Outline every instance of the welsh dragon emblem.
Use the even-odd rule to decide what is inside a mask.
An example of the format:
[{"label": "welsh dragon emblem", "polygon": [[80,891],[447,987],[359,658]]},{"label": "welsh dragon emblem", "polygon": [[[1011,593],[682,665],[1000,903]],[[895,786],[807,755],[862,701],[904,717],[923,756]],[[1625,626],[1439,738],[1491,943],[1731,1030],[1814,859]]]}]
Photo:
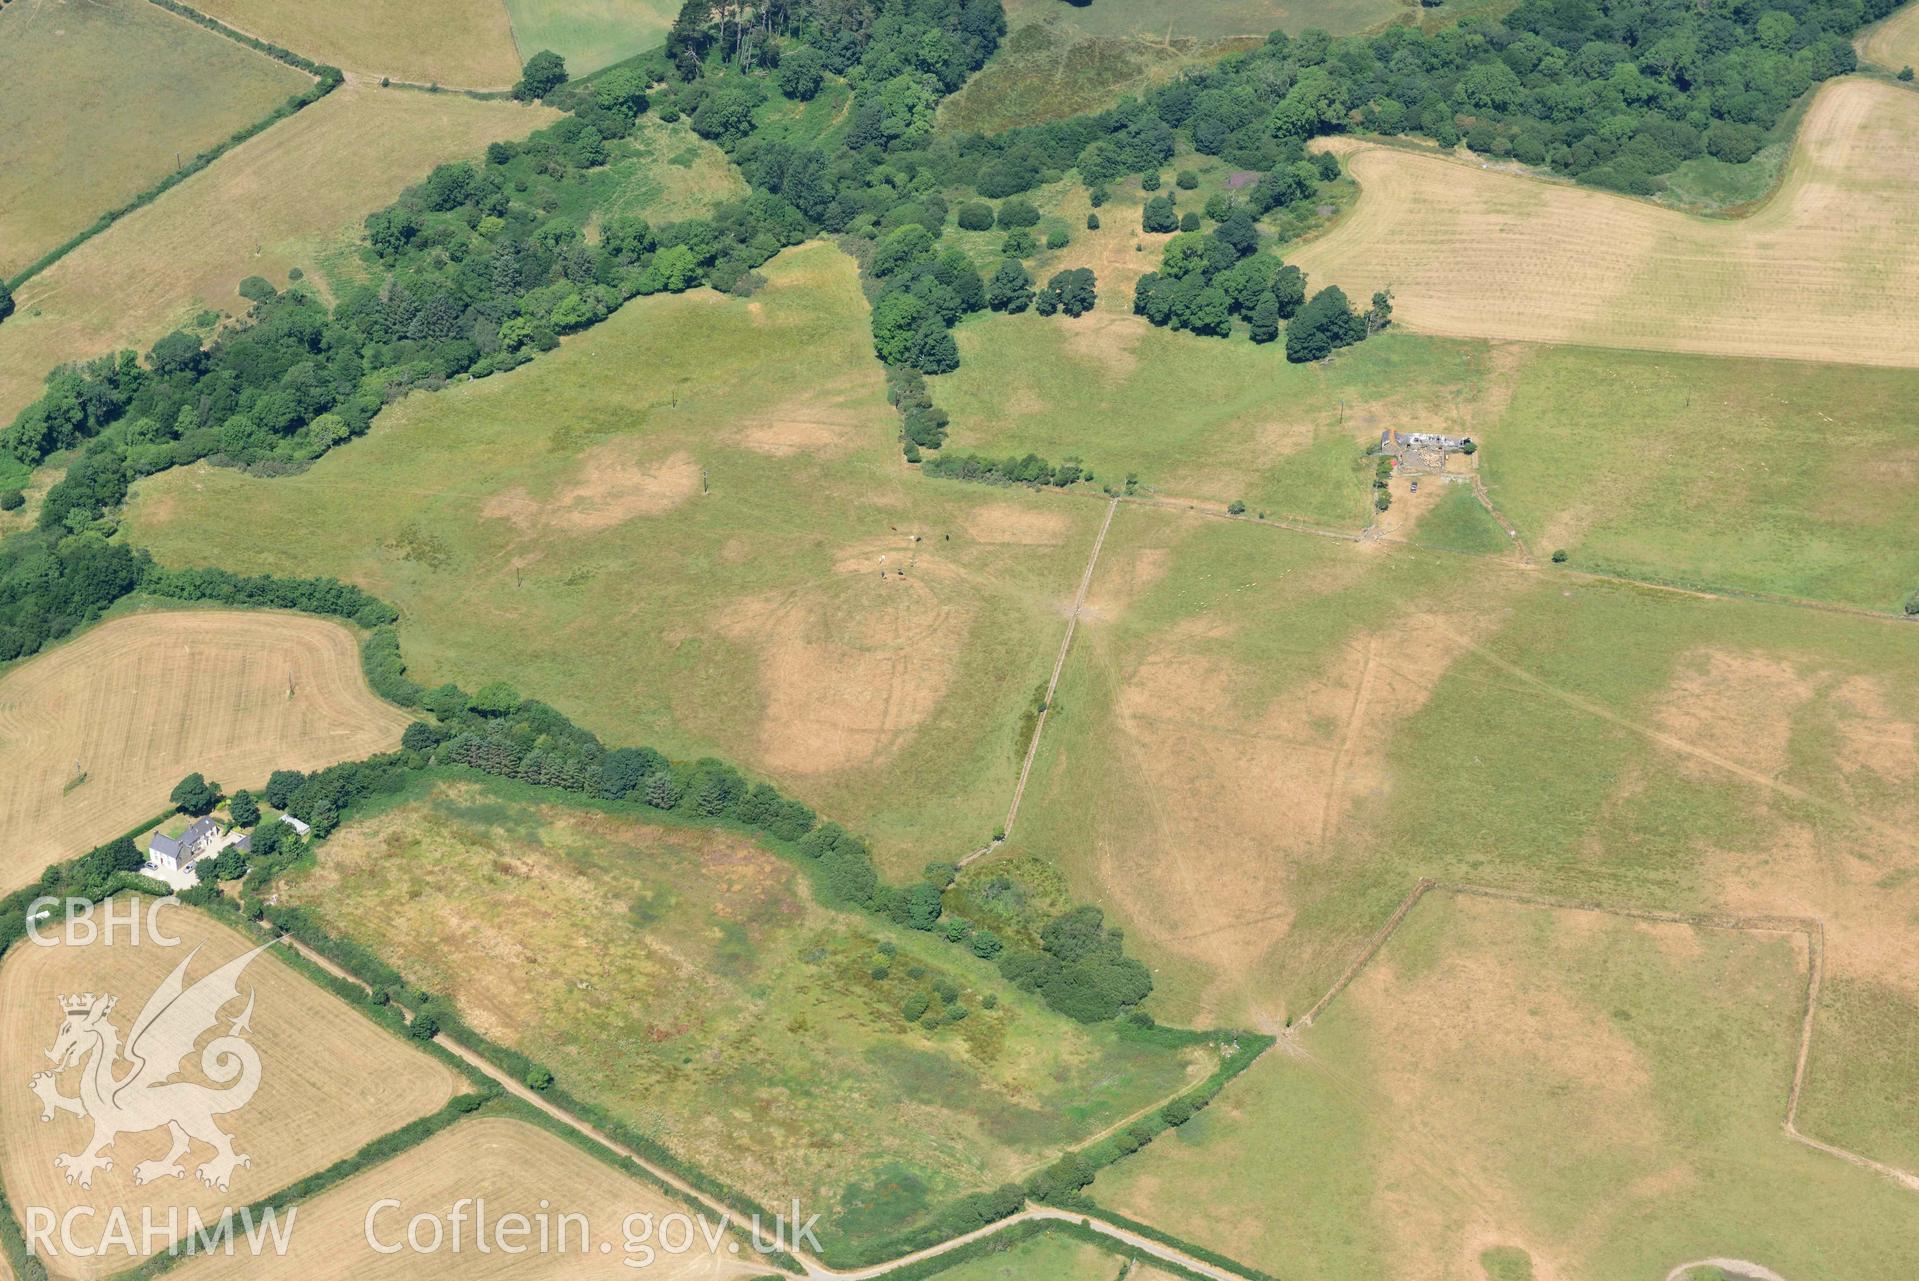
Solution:
[{"label": "welsh dragon emblem", "polygon": [[[250,1158],[235,1152],[232,1139],[214,1119],[245,1107],[257,1090],[262,1072],[259,1054],[245,1038],[254,1007],[251,989],[244,1010],[200,1050],[199,1068],[215,1086],[174,1079],[202,1036],[218,1024],[221,1010],[239,997],[238,976],[270,943],[240,956],[187,986],[186,974],[197,948],[150,995],[121,1047],[120,1032],[108,1018],[118,1002],[114,996],[90,994],[61,997],[62,1023],[47,1057],[55,1068],[34,1074],[29,1086],[41,1102],[43,1123],[62,1111],[91,1120],[95,1130],[82,1153],[54,1157],[69,1182],[90,1189],[95,1172],[114,1167],[106,1151],[119,1136],[167,1128],[171,1148],[162,1159],[139,1162],[132,1170],[135,1184],[186,1174],[181,1161],[195,1141],[213,1147],[213,1157],[197,1167],[199,1180],[224,1192],[236,1167],[250,1166]],[[59,1076],[79,1068],[78,1097],[60,1094]]]}]

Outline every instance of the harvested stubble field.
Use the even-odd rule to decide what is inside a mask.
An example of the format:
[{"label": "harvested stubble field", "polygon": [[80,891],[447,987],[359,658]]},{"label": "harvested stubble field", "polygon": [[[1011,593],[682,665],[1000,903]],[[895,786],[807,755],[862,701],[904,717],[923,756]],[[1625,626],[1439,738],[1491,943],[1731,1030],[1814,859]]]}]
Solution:
[{"label": "harvested stubble field", "polygon": [[[993,966],[944,941],[817,906],[799,868],[740,834],[658,824],[644,807],[557,804],[549,793],[459,773],[416,785],[382,813],[346,824],[321,850],[314,867],[281,888],[282,900],[308,907],[332,931],[358,940],[426,989],[446,994],[479,1031],[545,1062],[570,1092],[605,1107],[686,1160],[774,1207],[798,1199],[823,1213],[821,1235],[830,1247],[907,1230],[956,1194],[1013,1180],[1073,1142],[1146,1108],[1182,1086],[1200,1058],[1126,1035],[1118,1025],[1081,1027],[1006,984]],[[909,1024],[900,1006],[919,993],[940,1013]]]},{"label": "harvested stubble field", "polygon": [[247,306],[234,291],[241,280],[256,273],[284,285],[289,267],[301,266],[312,278],[325,257],[359,237],[361,220],[442,161],[477,154],[489,141],[520,137],[558,117],[544,108],[348,83],[304,111],[258,135],[67,256],[17,291],[18,310],[0,329],[0,420],[8,420],[39,393],[46,373],[59,364],[131,346],[142,350],[204,309],[239,313]]},{"label": "harvested stubble field", "polygon": [[1919,64],[1919,5],[1908,4],[1878,25],[1869,29],[1855,42],[1862,59],[1893,72]]},{"label": "harvested stubble field", "polygon": [[1893,1281],[1919,1269],[1919,1197],[1885,1178],[1793,1142],[1780,1130],[1803,1014],[1807,959],[1803,936],[1661,924],[1433,892],[1418,905],[1375,960],[1316,1023],[1262,1058],[1199,1118],[1098,1177],[1095,1200],[1272,1272],[1342,1281],[1489,1281],[1488,1260],[1529,1258],[1532,1276],[1568,1281],[1664,1276],[1674,1265],[1708,1256],[1749,1259],[1789,1277]]},{"label": "harvested stubble field", "polygon": [[360,0],[349,6],[314,4],[299,0],[205,0],[194,7],[238,30],[280,46],[309,59],[378,78],[384,76],[413,83],[496,90],[510,87],[518,77],[521,60],[516,52],[506,12],[500,0]]},{"label": "harvested stubble field", "polygon": [[0,172],[0,278],[11,275],[179,167],[180,163],[262,117],[313,83],[311,77],[141,0],[16,0],[0,11]]},{"label": "harvested stubble field", "polygon": [[[63,1256],[46,1260],[55,1277],[94,1278],[123,1269],[138,1258],[107,1242],[108,1210],[119,1207],[138,1225],[144,1207],[164,1226],[170,1209],[194,1208],[209,1223],[227,1206],[252,1203],[358,1150],[364,1144],[444,1105],[461,1083],[450,1069],[381,1028],[269,953],[257,957],[241,974],[238,998],[219,1025],[224,1032],[250,991],[253,1001],[248,1038],[260,1061],[258,1090],[243,1108],[220,1115],[217,1122],[252,1165],[235,1170],[225,1192],[198,1181],[194,1170],[213,1155],[211,1147],[197,1142],[185,1158],[186,1175],[134,1184],[135,1165],[166,1155],[166,1129],[122,1133],[108,1151],[113,1166],[94,1174],[90,1190],[68,1183],[53,1157],[83,1151],[93,1127],[85,1119],[64,1113],[42,1124],[40,1100],[27,1087],[61,1028],[60,996],[98,992],[119,998],[109,1020],[124,1040],[148,997],[189,956],[188,984],[256,946],[248,937],[198,912],[173,906],[158,915],[160,930],[181,940],[176,947],[128,943],[124,928],[113,945],[17,944],[0,965],[0,1051],[9,1088],[0,1091],[0,1174],[16,1216],[44,1206],[58,1217],[79,1206],[95,1212],[76,1221],[76,1245],[102,1244],[104,1252],[92,1258]],[[198,1053],[189,1053],[179,1079],[209,1085]],[[63,1095],[76,1094],[81,1069],[64,1072],[55,1081]]]},{"label": "harvested stubble field", "polygon": [[186,774],[197,771],[232,788],[261,785],[274,768],[312,768],[393,748],[408,717],[376,697],[364,682],[354,634],[337,623],[303,615],[230,611],[166,611],[119,617],[9,672],[0,682],[0,890],[31,882],[49,863],[78,854],[166,807],[169,790]]},{"label": "harvested stubble field", "polygon": [[570,74],[576,77],[659,46],[680,7],[671,0],[504,0],[515,40],[523,59],[543,49],[563,54]]},{"label": "harvested stubble field", "polygon": [[405,647],[416,678],[473,688],[503,678],[614,742],[650,744],[681,758],[714,753],[757,772],[872,839],[881,862],[914,875],[928,858],[954,858],[984,841],[1004,811],[1023,749],[1017,726],[1035,686],[1044,680],[1100,514],[1096,505],[1018,491],[924,481],[899,462],[896,414],[887,404],[853,264],[829,245],[787,251],[763,270],[770,282],[749,301],[700,292],[640,300],[523,370],[399,402],[366,437],[330,454],[301,476],[267,480],[198,466],[141,483],[128,523],[161,562],[340,576],[390,599],[406,612]]},{"label": "harvested stubble field", "polygon": [[1919,263],[1905,250],[1919,231],[1919,94],[1881,82],[1849,77],[1825,84],[1809,107],[1779,189],[1749,216],[1711,221],[1614,195],[1482,167],[1479,161],[1351,141],[1336,142],[1363,193],[1347,217],[1324,236],[1299,248],[1293,259],[1320,283],[1337,283],[1360,298],[1384,284],[1394,291],[1397,321],[1427,333],[1900,366],[1919,365],[1919,322],[1905,302],[1919,287]]},{"label": "harvested stubble field", "polygon": [[[629,1251],[625,1239],[629,1215],[651,1215],[656,1222],[688,1208],[531,1123],[509,1117],[484,1115],[468,1120],[324,1193],[300,1209],[290,1250],[262,1258],[212,1255],[184,1264],[175,1274],[183,1281],[484,1281],[605,1281],[638,1275],[670,1281],[721,1280],[770,1271],[756,1264],[746,1244],[725,1236],[714,1255],[696,1230],[691,1250],[675,1255],[662,1250],[656,1234]],[[373,1219],[381,1246],[404,1245],[408,1220],[420,1214],[436,1217],[447,1234],[443,1248],[431,1253],[406,1248],[392,1253],[376,1252],[366,1239],[369,1210],[384,1199],[400,1202]],[[532,1234],[515,1253],[500,1250],[493,1226],[517,1213],[537,1227],[545,1215],[554,1248],[541,1250]],[[470,1203],[460,1250],[452,1249],[451,1217],[465,1198],[484,1199],[489,1251],[477,1249]],[[570,1220],[561,1238],[561,1215],[583,1215],[589,1235],[581,1249],[582,1229]]]},{"label": "harvested stubble field", "polygon": [[1919,901],[1919,631],[1908,624],[1534,574],[1502,561],[1351,544],[1172,513],[1123,509],[1114,525],[1033,775],[1013,848],[1046,851],[1067,865],[1076,893],[1104,902],[1159,971],[1163,1018],[1258,1023],[1276,1029],[1308,1009],[1423,874],[1643,907],[1808,915],[1827,924],[1827,979],[1801,1122],[1806,1131],[1907,1169],[1919,1169],[1916,1063],[1899,1051],[1919,1029],[1919,985],[1909,968]]}]

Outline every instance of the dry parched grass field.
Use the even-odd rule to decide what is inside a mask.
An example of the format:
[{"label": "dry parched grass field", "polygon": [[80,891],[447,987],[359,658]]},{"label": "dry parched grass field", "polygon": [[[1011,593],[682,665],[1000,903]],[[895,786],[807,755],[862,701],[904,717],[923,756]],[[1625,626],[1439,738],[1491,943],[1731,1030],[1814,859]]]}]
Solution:
[{"label": "dry parched grass field", "polygon": [[[1793,1142],[1781,1130],[1804,1004],[1807,958],[1803,935],[1691,927],[1434,892],[1420,902],[1374,961],[1315,1023],[1263,1057],[1200,1117],[1097,1178],[1095,1200],[1272,1272],[1332,1281],[1598,1281],[1661,1277],[1681,1262],[1714,1257],[1747,1259],[1787,1277],[1893,1281],[1919,1271],[1919,1197],[1889,1180]],[[1489,1261],[1529,1264],[1525,1271],[1495,1271]]]},{"label": "dry parched grass field", "polygon": [[[324,1193],[300,1209],[291,1250],[262,1258],[210,1255],[178,1269],[180,1281],[456,1281],[604,1281],[636,1275],[673,1281],[727,1278],[767,1272],[745,1244],[728,1235],[713,1254],[696,1228],[690,1250],[674,1255],[661,1248],[657,1234],[628,1250],[625,1225],[630,1215],[651,1215],[656,1222],[688,1207],[617,1171],[536,1125],[508,1117],[482,1116],[468,1120]],[[407,1224],[416,1214],[434,1216],[448,1234],[441,1250],[380,1253],[367,1242],[366,1219],[377,1202],[400,1201],[399,1207],[379,1210],[372,1223],[380,1246],[405,1245]],[[493,1226],[512,1213],[524,1215],[536,1226],[546,1216],[554,1249],[539,1250],[537,1235],[529,1235],[518,1252],[501,1251]],[[452,1249],[451,1216],[460,1201],[484,1198],[489,1252],[477,1249],[471,1204],[460,1251]],[[570,1220],[562,1246],[560,1215],[584,1216],[590,1234],[581,1250],[582,1230]]]},{"label": "dry parched grass field", "polygon": [[[223,1035],[251,998],[248,1041],[259,1058],[258,1089],[243,1106],[219,1115],[216,1122],[251,1165],[234,1170],[226,1191],[199,1181],[195,1171],[214,1154],[210,1145],[196,1143],[183,1160],[184,1176],[135,1182],[136,1165],[165,1157],[169,1140],[165,1129],[123,1133],[107,1151],[112,1167],[94,1173],[90,1189],[68,1183],[54,1157],[82,1152],[92,1131],[89,1121],[63,1111],[42,1123],[42,1104],[27,1082],[43,1069],[62,1026],[61,996],[84,993],[112,995],[118,1003],[107,1017],[123,1046],[147,999],[183,960],[189,985],[256,946],[248,937],[195,911],[175,906],[158,913],[159,930],[180,940],[179,946],[158,946],[147,934],[134,946],[123,929],[112,945],[15,945],[0,966],[0,1104],[0,1168],[9,1202],[24,1222],[40,1207],[59,1217],[79,1206],[96,1211],[73,1229],[75,1246],[102,1245],[99,1256],[47,1258],[55,1277],[93,1278],[121,1270],[137,1260],[107,1238],[108,1211],[118,1206],[137,1224],[144,1207],[163,1225],[171,1208],[183,1217],[190,1206],[210,1222],[225,1208],[257,1201],[446,1103],[459,1083],[455,1074],[285,965],[268,951],[247,965],[217,1027]],[[187,1053],[178,1080],[221,1085],[202,1070],[200,1053]],[[55,1077],[60,1094],[74,1097],[86,1066],[76,1066]]]},{"label": "dry parched grass field", "polygon": [[[1919,1020],[1919,988],[1910,965],[1919,913],[1919,656],[1919,631],[1904,623],[1534,574],[1500,561],[1343,543],[1184,515],[1122,509],[1108,540],[1007,855],[1036,854],[1062,863],[1078,895],[1101,902],[1156,971],[1159,1016],[1184,1022],[1251,1021],[1277,1031],[1320,997],[1422,875],[1623,905],[1815,917],[1826,925],[1826,970],[1800,1123],[1807,1133],[1919,1172],[1919,1066],[1908,1051]],[[992,875],[986,858],[967,877]]]},{"label": "dry parched grass field", "polygon": [[376,78],[383,76],[414,83],[483,89],[509,88],[519,76],[520,64],[502,0],[357,0],[352,5],[317,4],[302,0],[206,0],[197,8],[236,29],[279,45],[312,60]]},{"label": "dry parched grass field", "polygon": [[0,277],[10,276],[205,149],[266,114],[313,83],[309,76],[142,0],[13,0],[0,13],[0,172]]},{"label": "dry parched grass field", "polygon": [[928,483],[902,464],[854,266],[836,247],[814,244],[786,251],[762,270],[769,282],[748,301],[701,291],[638,300],[525,369],[398,402],[360,439],[299,476],[265,479],[198,466],[145,480],[130,507],[130,526],[162,563],[216,563],[237,570],[339,575],[393,601],[407,616],[405,651],[417,679],[476,687],[503,678],[614,742],[652,745],[679,758],[715,754],[773,778],[792,795],[857,829],[898,873],[978,847],[1003,814],[1022,752],[1018,721],[1047,672],[1100,512],[1095,504],[980,486]]},{"label": "dry parched grass field", "polygon": [[1483,168],[1479,162],[1353,142],[1337,143],[1363,191],[1354,210],[1328,233],[1288,256],[1318,283],[1336,283],[1362,298],[1383,285],[1394,290],[1396,323],[1437,334],[1904,366],[1919,365],[1919,320],[1907,302],[1919,288],[1919,261],[1908,250],[1919,233],[1919,94],[1877,81],[1846,77],[1821,88],[1806,115],[1779,190],[1744,219],[1708,221],[1632,199]]},{"label": "dry parched grass field", "polygon": [[47,864],[82,852],[166,807],[169,789],[187,773],[199,771],[231,788],[262,784],[274,768],[312,768],[392,748],[408,718],[372,694],[361,674],[355,636],[337,623],[299,614],[210,611],[141,613],[107,622],[0,678],[0,889],[32,881]]},{"label": "dry parched grass field", "polygon": [[247,275],[260,274],[283,286],[288,268],[301,265],[312,279],[321,259],[358,237],[364,215],[387,204],[439,162],[477,153],[492,140],[521,137],[557,117],[543,108],[347,83],[311,107],[255,137],[67,256],[16,292],[17,311],[0,329],[0,420],[8,421],[37,395],[53,366],[126,347],[145,348],[204,309],[244,312],[236,287]]}]

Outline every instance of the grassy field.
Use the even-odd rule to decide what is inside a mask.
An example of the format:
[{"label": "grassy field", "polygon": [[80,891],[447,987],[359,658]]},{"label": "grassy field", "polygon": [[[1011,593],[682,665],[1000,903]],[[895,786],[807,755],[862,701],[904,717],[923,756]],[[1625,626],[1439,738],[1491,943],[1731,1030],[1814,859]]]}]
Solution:
[{"label": "grassy field", "polygon": [[[269,954],[252,961],[239,980],[239,996],[252,995],[248,1039],[260,1062],[257,1091],[243,1107],[219,1115],[217,1123],[251,1164],[235,1170],[225,1191],[198,1181],[195,1169],[214,1155],[210,1146],[197,1141],[186,1156],[184,1176],[135,1182],[136,1165],[165,1156],[168,1135],[158,1122],[121,1134],[107,1151],[113,1165],[93,1175],[91,1189],[68,1183],[53,1157],[82,1151],[92,1130],[86,1119],[62,1112],[43,1124],[40,1100],[26,1087],[62,1028],[61,995],[98,992],[119,998],[108,1020],[124,1040],[150,994],[184,961],[189,984],[252,948],[253,940],[199,913],[174,906],[158,915],[159,929],[181,941],[175,946],[129,944],[124,926],[116,943],[16,945],[0,967],[0,1044],[13,1088],[0,1092],[0,1172],[16,1215],[41,1206],[61,1217],[74,1208],[93,1211],[75,1222],[74,1246],[100,1246],[95,1257],[64,1256],[47,1260],[55,1277],[94,1278],[122,1269],[139,1257],[131,1251],[143,1208],[152,1210],[160,1224],[191,1206],[211,1223],[222,1209],[259,1200],[446,1103],[461,1083],[451,1070],[381,1028]],[[123,1208],[136,1228],[131,1238],[116,1245],[108,1235],[108,1209]],[[209,1084],[199,1053],[185,1052],[180,1080]],[[63,1095],[77,1095],[82,1067],[57,1073],[55,1084]],[[237,997],[220,1029],[238,1013]]]},{"label": "grassy field", "polygon": [[1919,373],[1884,368],[1722,359],[1598,349],[1536,347],[1513,350],[1500,413],[1480,434],[1488,447],[1478,455],[1492,497],[1541,557],[1565,548],[1574,566],[1680,583],[1810,597],[1895,611],[1919,583],[1919,550],[1905,534],[1919,518],[1919,442],[1909,409],[1919,394]]},{"label": "grassy field", "polygon": [[1826,922],[1832,988],[1820,1011],[1821,1064],[1808,1083],[1808,1118],[1835,1118],[1868,1155],[1919,1167],[1910,1116],[1914,1063],[1885,1054],[1888,1038],[1912,1034],[1919,987],[1896,957],[1913,947],[1919,884],[1911,875],[1919,810],[1919,632],[1909,625],[1542,575],[1496,560],[1338,542],[1176,513],[1123,508],[1112,530],[1036,764],[1019,827],[1003,858],[1037,852],[1064,865],[1076,895],[1102,902],[1156,968],[1162,1018],[1280,1025],[1310,1007],[1422,874],[1643,907],[1813,915]]},{"label": "grassy field", "polygon": [[263,116],[312,84],[312,78],[141,0],[17,0],[0,12],[0,118],[8,123],[0,138],[0,278],[11,275],[180,166],[182,162]]},{"label": "grassy field", "polygon": [[248,305],[234,292],[241,279],[256,273],[283,284],[289,267],[300,266],[324,286],[328,264],[359,236],[364,215],[383,206],[441,161],[476,154],[491,140],[520,137],[557,117],[540,107],[349,84],[243,145],[67,256],[16,293],[18,310],[0,329],[0,420],[8,420],[40,392],[45,374],[58,364],[127,347],[143,349],[203,311],[239,313]]},{"label": "grassy field", "polygon": [[[639,1275],[671,1281],[718,1281],[763,1272],[740,1242],[723,1237],[716,1256],[696,1230],[689,1250],[675,1255],[661,1248],[657,1231],[628,1249],[626,1224],[638,1237],[641,1227],[628,1216],[651,1215],[656,1222],[688,1211],[685,1205],[611,1168],[544,1129],[514,1118],[484,1115],[460,1124],[326,1192],[301,1208],[289,1251],[264,1257],[212,1255],[186,1263],[176,1271],[182,1281],[487,1281],[602,1281]],[[395,1253],[377,1253],[367,1241],[368,1213],[383,1199],[402,1203],[376,1213],[372,1223],[381,1246],[404,1245],[408,1220],[418,1213],[435,1217],[449,1233],[447,1246],[436,1252],[403,1248]],[[493,1226],[512,1213],[550,1225],[549,1249],[538,1249],[538,1237],[529,1235],[518,1253],[501,1252]],[[451,1217],[464,1198],[485,1198],[488,1252],[477,1250],[472,1205],[466,1206],[464,1249],[451,1249]],[[562,1233],[560,1215],[585,1216],[585,1249],[577,1220]],[[731,1243],[746,1259],[725,1249]]]},{"label": "grassy field", "polygon": [[1253,510],[1355,531],[1370,522],[1372,464],[1362,453],[1386,425],[1472,428],[1489,364],[1484,346],[1396,334],[1378,338],[1328,366],[1287,364],[1279,349],[1239,339],[1209,339],[1157,328],[1103,300],[1100,310],[1078,321],[1029,315],[980,318],[960,328],[961,369],[934,381],[934,396],[952,416],[952,448],[1000,456],[1034,451],[1053,459],[1078,455],[1104,481],[1118,482],[1131,471],[1153,490],[1174,496],[1244,501]]},{"label": "grassy field", "polygon": [[947,130],[989,133],[1100,110],[1124,95],[1142,93],[1192,67],[1203,66],[1248,41],[1168,39],[1133,34],[1091,35],[1073,20],[1057,17],[1016,26],[986,65],[940,106],[940,125]]},{"label": "grassy field", "polygon": [[[941,1281],[1115,1281],[1123,1266],[1116,1256],[1091,1243],[1077,1240],[1055,1231],[1043,1233],[1011,1246],[997,1249],[934,1274]],[[1151,1269],[1137,1269],[1136,1274],[1144,1281]]]},{"label": "grassy field", "polygon": [[1919,5],[1908,4],[1880,23],[1864,32],[1855,43],[1863,60],[1894,72],[1919,63]]},{"label": "grassy field", "polygon": [[543,49],[558,52],[565,58],[570,75],[579,76],[660,46],[679,8],[669,0],[504,0],[514,39],[523,59]]},{"label": "grassy field", "polygon": [[[1066,248],[1044,252],[1028,265],[1038,281],[1068,267],[1090,267],[1096,274],[1100,302],[1085,318],[987,314],[969,319],[955,332],[963,358],[959,370],[932,380],[933,395],[952,417],[952,448],[1000,456],[1034,451],[1052,459],[1079,456],[1103,480],[1117,482],[1134,471],[1148,487],[1173,495],[1245,501],[1253,510],[1357,530],[1369,522],[1371,466],[1360,454],[1386,428],[1475,432],[1499,410],[1507,381],[1487,345],[1387,332],[1325,364],[1289,365],[1278,345],[1255,346],[1242,332],[1225,340],[1155,328],[1130,310],[1138,276],[1157,267],[1167,236],[1141,233],[1137,182],[1116,188],[1096,230],[1086,229],[1087,195],[1076,183],[1055,184],[1037,194],[1045,231],[1056,225],[1072,237]],[[949,232],[946,238],[971,253],[985,271],[998,264],[1002,232]],[[1200,188],[1180,193],[1183,206],[1194,207],[1227,178],[1223,163],[1199,158]]]},{"label": "grassy field", "polygon": [[1211,0],[1203,4],[1170,6],[1150,0],[1113,0],[1065,9],[1066,18],[1058,18],[1063,8],[1053,0],[1006,0],[1007,25],[1012,31],[1030,23],[1055,19],[1093,37],[1144,37],[1163,41],[1182,38],[1212,40],[1235,36],[1263,36],[1278,28],[1295,35],[1310,27],[1337,34],[1366,30],[1409,11],[1393,0],[1301,0],[1296,4],[1277,0]]},{"label": "grassy field", "polygon": [[195,7],[234,28],[289,49],[312,60],[376,78],[384,76],[408,82],[485,89],[507,89],[517,80],[522,59],[517,55],[505,8],[500,0],[364,0],[347,7],[311,5],[300,0],[207,0]]},{"label": "grassy field", "polygon": [[[749,301],[703,292],[639,301],[522,371],[398,403],[363,440],[332,453],[302,476],[267,481],[202,467],[143,482],[129,512],[134,535],[163,561],[342,575],[397,603],[406,615],[405,644],[417,677],[474,687],[504,678],[616,742],[651,743],[679,757],[716,753],[752,769],[872,838],[883,863],[914,874],[928,858],[953,858],[982,843],[1002,814],[1019,764],[1018,720],[1049,665],[1099,517],[1098,507],[1029,493],[924,481],[901,464],[854,268],[835,248],[816,245],[789,252],[764,268],[770,283]],[[277,538],[256,536],[270,511]]]},{"label": "grassy field", "polygon": [[[330,929],[360,940],[428,990],[447,993],[479,1031],[546,1061],[569,1091],[603,1105],[677,1154],[771,1206],[794,1198],[824,1211],[822,1241],[851,1244],[909,1228],[955,1194],[1020,1178],[1069,1143],[1140,1111],[1180,1087],[1204,1057],[1067,1021],[1004,982],[994,967],[943,941],[816,906],[798,868],[740,835],[656,824],[636,805],[608,810],[554,804],[550,793],[465,776],[419,784],[392,809],[348,825],[323,847],[316,866],[281,888],[282,900],[310,907]],[[917,993],[943,1013],[911,1024],[899,1011]]]},{"label": "grassy field", "polygon": [[1919,1199],[1880,1176],[1790,1142],[1780,1130],[1803,1006],[1806,956],[1800,936],[1703,929],[1440,895],[1422,901],[1369,969],[1292,1048],[1270,1052],[1195,1121],[1098,1178],[1095,1199],[1281,1275],[1431,1281],[1505,1281],[1514,1275],[1580,1281],[1661,1277],[1678,1264],[1710,1257],[1745,1258],[1789,1277],[1892,1281],[1919,1268]]},{"label": "grassy field", "polygon": [[1697,218],[1623,197],[1482,168],[1480,162],[1362,143],[1340,143],[1364,194],[1342,224],[1297,252],[1297,263],[1315,277],[1364,296],[1383,282],[1394,290],[1397,321],[1432,334],[1572,342],[1621,347],[1907,366],[1919,364],[1919,323],[1901,301],[1919,287],[1919,264],[1888,249],[1919,233],[1919,94],[1855,76],[1826,84],[1809,107],[1779,191],[1748,216],[1734,221]]},{"label": "grassy field", "polygon": [[941,124],[949,130],[991,132],[1103,109],[1127,94],[1139,94],[1190,67],[1202,66],[1232,52],[1253,46],[1276,28],[1294,34],[1317,27],[1337,35],[1375,28],[1417,12],[1397,0],[1306,0],[1292,5],[1274,0],[1211,0],[1207,3],[1171,6],[1147,0],[1102,0],[1097,4],[1062,5],[1056,0],[1006,0],[1008,36],[983,69],[941,107]]},{"label": "grassy field", "polygon": [[607,217],[628,214],[643,215],[655,225],[707,213],[720,201],[743,198],[749,192],[743,178],[721,149],[699,137],[684,121],[667,124],[650,115],[641,118],[633,135],[610,145],[608,163],[592,172],[590,181],[566,185],[553,214],[585,225]]},{"label": "grassy field", "polygon": [[355,634],[337,623],[293,614],[182,610],[134,614],[108,622],[0,677],[0,891],[27,884],[53,861],[74,856],[166,808],[169,790],[188,772],[200,772],[232,788],[262,785],[273,768],[312,768],[393,748],[408,717],[372,694],[361,675]]}]

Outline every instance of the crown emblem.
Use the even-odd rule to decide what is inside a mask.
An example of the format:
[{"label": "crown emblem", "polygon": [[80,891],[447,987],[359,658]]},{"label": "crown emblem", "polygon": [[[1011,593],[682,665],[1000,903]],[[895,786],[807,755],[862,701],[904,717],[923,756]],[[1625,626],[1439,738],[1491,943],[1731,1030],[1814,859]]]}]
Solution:
[{"label": "crown emblem", "polygon": [[99,998],[94,993],[62,996],[58,998],[63,1013],[69,1015],[90,1013]]}]

